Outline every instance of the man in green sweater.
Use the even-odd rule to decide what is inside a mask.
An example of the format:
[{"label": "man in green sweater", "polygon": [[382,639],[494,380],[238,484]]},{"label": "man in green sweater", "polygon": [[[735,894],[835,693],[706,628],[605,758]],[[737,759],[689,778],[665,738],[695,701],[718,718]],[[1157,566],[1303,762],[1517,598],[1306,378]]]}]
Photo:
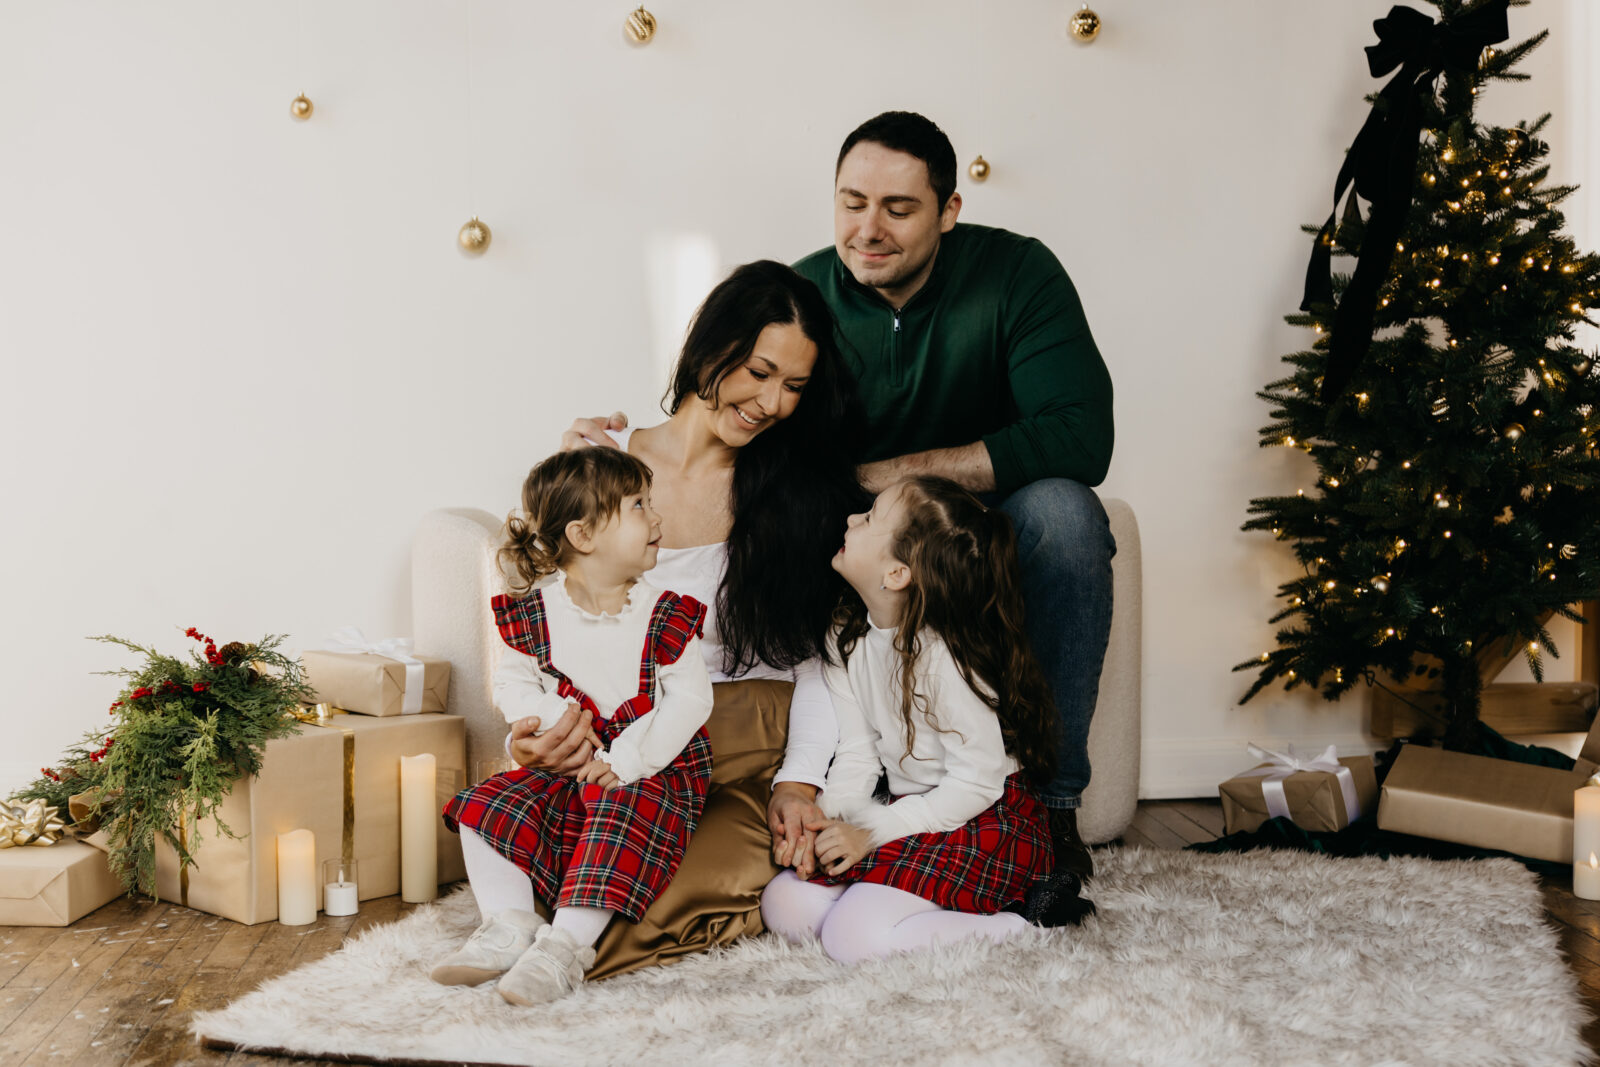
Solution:
[{"label": "man in green sweater", "polygon": [[1112,385],[1072,282],[1053,254],[1040,241],[998,229],[959,223],[955,152],[943,131],[919,114],[889,111],[864,123],[846,138],[836,164],[835,244],[796,262],[795,269],[818,285],[837,319],[841,350],[853,368],[868,422],[863,482],[874,491],[912,474],[941,474],[987,497],[1008,512],[1017,528],[1029,633],[1055,696],[1060,722],[1057,774],[1041,796],[1050,814],[1059,866],[1088,877],[1093,864],[1077,833],[1075,813],[1089,779],[1087,739],[1109,632],[1112,602],[1110,560],[1116,549],[1103,508],[1092,488],[1105,478],[1113,444]]}]

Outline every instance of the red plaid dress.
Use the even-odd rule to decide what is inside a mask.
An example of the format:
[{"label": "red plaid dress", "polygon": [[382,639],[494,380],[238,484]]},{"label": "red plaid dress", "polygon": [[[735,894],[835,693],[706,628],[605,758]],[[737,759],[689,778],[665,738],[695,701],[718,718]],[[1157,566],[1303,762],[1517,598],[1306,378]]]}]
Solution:
[{"label": "red plaid dress", "polygon": [[[615,910],[635,923],[671,881],[702,812],[710,778],[712,755],[708,734],[703,726],[676,759],[659,773],[609,790],[537,769],[518,768],[461,791],[445,808],[444,819],[452,830],[468,826],[529,875],[540,898],[557,906],[585,906]],[[629,724],[654,707],[657,667],[675,663],[692,637],[701,634],[706,608],[692,598],[665,591],[655,604],[640,661],[638,694],[621,705],[609,720],[600,715],[592,699],[552,665],[544,601],[538,589],[525,598],[494,597],[495,624],[508,645],[536,659],[542,671],[559,680],[559,693],[590,711],[594,729],[606,746]]]},{"label": "red plaid dress", "polygon": [[893,840],[873,851],[841,875],[816,874],[812,880],[828,885],[862,882],[885,885],[920,896],[950,910],[990,915],[1023,898],[1031,885],[1052,871],[1053,851],[1045,810],[1017,773],[1008,777],[1002,795],[994,804],[953,832],[915,834]]}]

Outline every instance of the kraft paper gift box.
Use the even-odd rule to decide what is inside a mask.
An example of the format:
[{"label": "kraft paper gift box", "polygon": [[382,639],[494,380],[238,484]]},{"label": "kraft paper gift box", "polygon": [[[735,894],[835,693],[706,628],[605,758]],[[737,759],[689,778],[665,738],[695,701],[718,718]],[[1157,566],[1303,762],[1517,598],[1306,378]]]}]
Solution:
[{"label": "kraft paper gift box", "polygon": [[1306,831],[1337,831],[1364,813],[1372,812],[1378,793],[1374,765],[1371,756],[1336,758],[1333,745],[1313,760],[1269,751],[1250,745],[1251,754],[1269,761],[1220,784],[1219,790],[1227,833],[1255,830],[1272,817],[1287,817]]},{"label": "kraft paper gift box", "polygon": [[1595,721],[1572,771],[1412,745],[1403,746],[1385,780],[1378,808],[1378,825],[1382,829],[1560,863],[1572,863],[1574,794],[1600,767],[1600,720]]},{"label": "kraft paper gift box", "polygon": [[105,853],[79,840],[65,839],[53,845],[14,847],[0,850],[0,926],[66,926],[123,894],[121,881],[110,871]]},{"label": "kraft paper gift box", "polygon": [[[319,900],[321,863],[329,859],[353,858],[359,861],[358,896],[363,900],[397,894],[400,887],[399,758],[428,752],[436,755],[436,791],[439,810],[466,783],[464,719],[432,713],[385,718],[334,714],[325,725],[302,723],[296,734],[268,742],[259,776],[239,781],[218,811],[222,821],[241,837],[229,839],[210,821],[201,829],[202,842],[193,853],[197,864],[180,873],[176,850],[157,841],[157,889],[161,898],[247,924],[277,919],[277,834],[307,828],[315,834]],[[439,883],[465,878],[458,837],[444,826],[442,816],[436,824]]]},{"label": "kraft paper gift box", "polygon": [[341,647],[307,651],[300,656],[310,686],[316,693],[315,700],[344,710],[374,717],[446,711],[450,669],[448,660],[412,654],[409,640],[391,638],[377,643],[367,643],[358,630],[345,627],[329,641]]}]

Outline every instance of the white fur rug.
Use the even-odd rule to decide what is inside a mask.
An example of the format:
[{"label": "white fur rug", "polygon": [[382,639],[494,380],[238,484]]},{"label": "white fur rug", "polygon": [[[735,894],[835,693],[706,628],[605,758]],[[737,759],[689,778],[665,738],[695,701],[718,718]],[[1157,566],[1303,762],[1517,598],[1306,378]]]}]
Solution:
[{"label": "white fur rug", "polygon": [[477,925],[476,907],[466,888],[387,927],[371,930],[334,954],[266,984],[223,1010],[196,1015],[193,1029],[209,1046],[396,1063],[552,1064],[906,1064],[951,1063],[1126,1065],[1442,1064],[1452,1067],[1575,1064],[1587,1060],[1580,1030],[1587,1017],[1544,915],[1535,877],[1513,861],[1438,862],[1416,859],[1341,859],[1287,852],[1216,855],[1125,849],[1097,853],[1098,876],[1090,887],[1101,913],[1078,930],[1038,931],[1000,945],[964,944],[850,968],[828,960],[817,945],[790,946],[769,934],[720,952],[593,984],[546,1010],[512,1008],[488,985],[473,989],[436,987],[425,972]]}]

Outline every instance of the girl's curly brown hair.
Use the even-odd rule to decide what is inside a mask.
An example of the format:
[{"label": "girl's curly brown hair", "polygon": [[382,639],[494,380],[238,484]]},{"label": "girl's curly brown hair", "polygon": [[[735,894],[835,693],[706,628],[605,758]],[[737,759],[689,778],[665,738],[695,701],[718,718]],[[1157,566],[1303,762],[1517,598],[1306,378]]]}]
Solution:
[{"label": "girl's curly brown hair", "polygon": [[653,474],[646,464],[618,448],[589,447],[554,454],[534,467],[523,482],[520,515],[514,512],[505,521],[505,541],[497,553],[511,596],[524,597],[539,580],[555,571],[570,549],[564,530],[574,520],[599,529],[619,511],[623,497],[648,491]]},{"label": "girl's curly brown hair", "polygon": [[[1043,786],[1054,772],[1057,723],[1052,697],[1024,630],[1016,539],[1010,519],[1001,510],[987,508],[971,493],[948,479],[924,476],[901,482],[904,519],[892,542],[893,557],[907,565],[911,575],[895,645],[900,657],[901,706],[906,752],[911,752],[915,737],[914,709],[927,720],[926,698],[915,690],[914,668],[921,649],[920,631],[927,626],[944,641],[968,687],[998,715],[1006,748],[1032,783]],[[840,654],[845,660],[869,626],[865,604],[854,594],[845,596],[838,613]]]}]

